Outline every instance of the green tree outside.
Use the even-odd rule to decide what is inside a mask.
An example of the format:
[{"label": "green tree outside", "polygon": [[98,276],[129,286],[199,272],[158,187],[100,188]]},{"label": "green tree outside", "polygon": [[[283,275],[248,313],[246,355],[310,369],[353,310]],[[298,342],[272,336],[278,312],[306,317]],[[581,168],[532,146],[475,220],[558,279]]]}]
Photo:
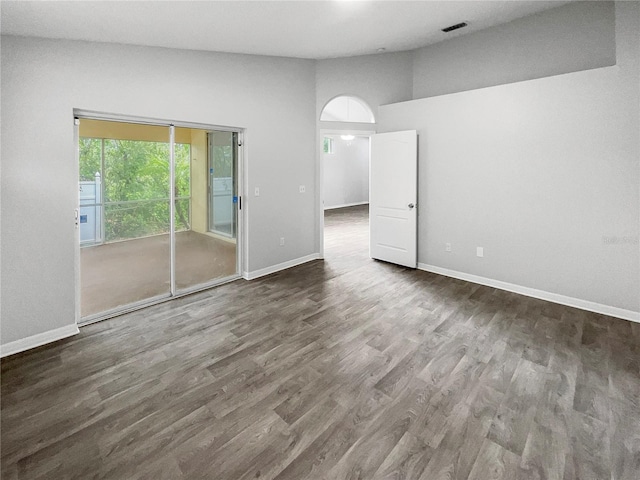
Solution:
[{"label": "green tree outside", "polygon": [[[169,232],[170,225],[169,190],[170,179],[169,164],[169,144],[161,142],[86,138],[80,138],[80,181],[94,181],[96,172],[101,174],[104,194],[105,222],[105,238],[107,242],[165,233]],[[190,144],[175,144],[175,176],[176,186],[175,223],[177,231],[190,230]],[[104,171],[101,170],[103,147],[104,149]]]}]

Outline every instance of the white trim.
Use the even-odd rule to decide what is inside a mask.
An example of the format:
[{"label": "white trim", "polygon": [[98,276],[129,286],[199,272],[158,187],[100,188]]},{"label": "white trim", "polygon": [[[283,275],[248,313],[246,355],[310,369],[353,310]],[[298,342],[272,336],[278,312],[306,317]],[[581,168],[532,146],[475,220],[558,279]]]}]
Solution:
[{"label": "white trim", "polygon": [[[376,134],[376,124],[367,124],[367,130],[353,130],[348,128],[349,124],[346,124],[344,128],[339,127],[335,128],[318,128],[316,156],[316,193],[318,240],[318,258],[324,258],[324,197],[324,163],[323,138],[327,135],[345,135],[350,134],[369,137]],[[371,150],[369,145],[369,156]]]},{"label": "white trim", "polygon": [[288,261],[275,265],[261,269],[250,272],[243,272],[243,277],[247,280],[252,280],[296,266],[321,258],[318,253],[314,253],[309,255]]},{"label": "white trim", "polygon": [[[75,205],[75,210],[77,217],[75,221],[74,234],[74,315],[74,320],[77,325],[81,318],[81,241],[79,217],[80,211],[80,193],[78,190]],[[80,154],[79,141],[79,128],[81,119],[74,114],[74,128],[73,132],[74,150],[74,173],[76,178],[80,178],[79,171],[79,158]],[[102,167],[104,163],[104,140],[101,140],[101,176],[104,171]],[[103,230],[104,222],[102,222],[101,231],[102,240],[104,240]],[[104,207],[101,212],[102,219],[104,219]],[[101,189],[103,188],[101,181]],[[103,197],[101,194],[101,202]]]},{"label": "white trim", "polygon": [[418,263],[418,269],[429,272],[475,283],[547,301],[580,309],[640,323],[640,312],[620,308],[554,293],[523,286],[457,271],[422,263]]},{"label": "white trim", "polygon": [[246,237],[245,220],[245,209],[241,208],[246,184],[245,173],[246,164],[245,147],[246,141],[244,128],[236,131],[236,159],[235,157],[236,165],[236,194],[238,201],[235,207],[236,215],[236,275],[240,276],[245,264],[245,253],[248,249],[248,242]]},{"label": "white trim", "polygon": [[[175,128],[173,124],[169,124],[169,178],[170,198],[169,213],[170,219],[169,230],[170,249],[169,247],[170,261],[170,290],[171,296],[175,296],[176,292],[176,242],[175,221],[176,207],[175,203],[176,199],[175,192],[176,179],[175,174]],[[191,173],[191,157],[189,160],[189,168]],[[188,185],[191,187],[191,183]],[[104,183],[106,184],[106,179]]]},{"label": "white trim", "polygon": [[324,210],[330,210],[334,209],[343,208],[354,206],[365,205],[369,204],[369,201],[363,201],[361,202],[357,202],[339,205],[333,206],[326,206],[325,205]]},{"label": "white trim", "polygon": [[238,132],[244,130],[244,127],[226,126],[222,126],[213,124],[167,120],[166,118],[142,117],[132,115],[113,113],[109,113],[73,108],[73,115],[76,117],[97,120],[111,121],[129,123],[144,124],[154,126],[163,126],[168,127],[172,125],[176,127],[188,128],[204,130],[210,130],[232,132]]},{"label": "white trim", "polygon": [[236,235],[239,249],[236,254],[238,257],[238,266],[237,271],[244,279],[246,273],[245,268],[248,268],[249,262],[249,234],[250,236],[249,221],[250,210],[249,203],[249,163],[248,165],[249,154],[248,131],[244,129],[238,135],[238,140],[242,142],[237,151],[238,159],[238,192],[239,202],[237,226],[238,230]]},{"label": "white trim", "polygon": [[[376,134],[376,130],[371,127],[375,127],[375,124],[363,124],[369,127],[365,130],[360,130],[347,127],[350,124],[346,124],[345,128],[320,128],[320,135],[322,139],[326,136],[331,136],[352,135],[362,137],[370,137]],[[324,153],[322,141],[321,139],[321,152]]]},{"label": "white trim", "polygon": [[4,357],[28,350],[37,347],[72,336],[78,334],[79,330],[77,324],[73,322],[73,324],[62,327],[11,342],[0,346],[0,357]]},{"label": "white trim", "polygon": [[322,130],[317,130],[317,143],[320,148],[316,150],[315,167],[315,172],[316,176],[315,183],[316,219],[316,225],[318,229],[317,245],[318,245],[319,258],[324,258],[324,175],[323,163],[324,161],[323,140],[323,135]]}]

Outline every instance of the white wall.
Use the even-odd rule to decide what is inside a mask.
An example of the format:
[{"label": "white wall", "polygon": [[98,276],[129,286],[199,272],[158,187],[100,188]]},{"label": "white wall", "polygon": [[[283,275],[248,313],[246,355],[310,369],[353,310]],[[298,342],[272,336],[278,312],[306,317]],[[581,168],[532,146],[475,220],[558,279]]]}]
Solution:
[{"label": "white wall", "polygon": [[[2,36],[2,134],[1,206],[2,210],[1,335],[4,344],[73,324],[76,295],[74,282],[75,214],[78,168],[74,159],[73,108],[136,116],[246,128],[246,154],[248,158],[248,191],[259,185],[261,197],[245,195],[243,203],[247,217],[249,250],[247,269],[253,271],[316,253],[315,195],[316,121],[314,61],[127,46]],[[307,194],[298,193],[298,185],[306,184]],[[282,235],[287,239],[285,247],[278,246]]]},{"label": "white wall", "polygon": [[613,2],[588,1],[574,3],[549,10],[488,29],[466,35],[416,50],[413,67],[413,99],[422,98],[555,75],[615,64],[615,19]]},{"label": "white wall", "polygon": [[380,105],[412,99],[413,80],[412,67],[413,56],[412,52],[400,52],[344,58],[318,60],[316,66],[316,118],[320,118],[321,110],[327,102],[338,95],[354,95],[364,100],[371,108],[377,119],[377,109]]},{"label": "white wall", "polygon": [[[638,239],[640,215],[639,80],[638,63],[640,4],[623,2],[616,4],[617,66],[608,67],[385,106],[380,109],[379,131],[417,129],[419,134],[419,263],[488,278],[634,312],[640,311],[640,264]],[[484,258],[476,258],[476,246],[484,246]],[[446,242],[452,243],[452,252],[445,252]]]},{"label": "white wall", "polygon": [[[74,211],[77,201],[77,167],[74,158],[72,113],[74,108],[178,121],[247,128],[248,191],[260,186],[261,196],[244,195],[250,253],[244,266],[252,272],[318,252],[320,238],[317,181],[319,113],[326,102],[339,94],[354,94],[365,100],[378,116],[378,105],[441,93],[441,85],[452,83],[456,89],[478,88],[492,74],[490,85],[523,79],[511,74],[521,70],[527,75],[548,75],[569,69],[592,68],[610,60],[609,7],[591,4],[559,18],[568,28],[564,37],[552,36],[549,44],[506,25],[493,32],[480,32],[418,51],[312,61],[2,36],[1,109],[2,173],[0,199],[2,214],[0,290],[1,344],[5,344],[74,324]],[[415,102],[381,108],[385,129],[412,128],[420,122],[422,158],[421,185],[427,209],[436,209],[433,199],[443,203],[431,215],[421,215],[421,261],[533,284],[636,310],[638,247],[631,244],[603,244],[602,235],[635,238],[638,220],[637,157],[637,59],[628,52],[638,48],[637,37],[618,37],[619,66],[444,97],[425,103]],[[637,5],[621,4],[615,13],[619,22],[637,20]],[[469,256],[464,246],[481,242],[487,250],[483,265]],[[445,237],[455,245],[451,256],[442,258],[441,243]],[[545,60],[531,64],[510,63],[526,55]],[[524,34],[526,51],[507,49]],[[329,127],[371,130],[367,124]],[[574,54],[584,62],[583,52],[592,59],[578,65],[571,62]],[[464,68],[460,69],[460,56],[473,56]],[[486,54],[504,47],[490,62]],[[509,221],[522,228],[517,231],[504,227]],[[287,132],[287,144],[274,141]],[[306,194],[298,194],[298,185],[306,184]],[[583,24],[596,31],[581,34]],[[277,246],[282,235],[287,239],[285,247]],[[24,191],[34,192],[28,199],[19,195]],[[493,113],[502,111],[513,123]],[[470,144],[456,144],[461,137]],[[498,62],[505,55],[511,62]],[[496,225],[495,234],[486,225]]]},{"label": "white wall", "polygon": [[369,199],[369,137],[356,137],[352,140],[343,140],[340,135],[326,135],[334,140],[334,154],[323,154],[324,178],[323,196],[325,209],[334,208],[357,204],[368,203]]},{"label": "white wall", "polygon": [[[316,184],[318,195],[316,199],[317,205],[321,204],[320,190],[324,187],[320,183],[320,163],[322,159],[320,147],[322,139],[319,129],[328,129],[336,131],[376,131],[375,124],[359,123],[323,122],[319,120],[323,107],[333,98],[339,95],[355,95],[367,103],[377,119],[379,105],[412,99],[413,83],[413,52],[398,52],[345,58],[318,60],[316,64],[316,105],[317,133],[316,142],[318,155],[317,159]],[[323,212],[319,207],[316,211],[316,250],[323,251],[323,230],[319,227],[323,222]]]}]

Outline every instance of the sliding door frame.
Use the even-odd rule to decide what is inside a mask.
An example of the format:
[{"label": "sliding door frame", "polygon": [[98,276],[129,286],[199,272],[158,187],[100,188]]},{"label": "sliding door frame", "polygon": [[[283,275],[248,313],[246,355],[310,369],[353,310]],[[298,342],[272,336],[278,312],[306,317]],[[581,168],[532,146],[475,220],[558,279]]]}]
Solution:
[{"label": "sliding door frame", "polygon": [[[245,187],[245,157],[244,153],[245,129],[241,127],[222,126],[133,116],[112,114],[78,109],[73,109],[75,165],[79,169],[79,126],[82,119],[99,120],[166,127],[169,129],[170,153],[169,163],[170,173],[170,290],[168,294],[153,297],[85,317],[81,317],[81,283],[80,228],[79,219],[80,205],[78,197],[75,213],[75,267],[75,319],[78,326],[83,326],[164,302],[233,281],[243,277],[246,240],[244,224],[245,219],[241,201]],[[175,258],[175,151],[175,127],[197,129],[207,131],[224,131],[236,133],[236,159],[237,164],[236,179],[238,201],[236,223],[236,273],[232,275],[200,284],[178,291],[176,287]]]},{"label": "sliding door frame", "polygon": [[170,206],[169,210],[170,220],[169,225],[170,237],[170,296],[174,297],[176,293],[175,253],[176,244],[175,227],[175,126],[170,123],[169,128],[170,145],[169,152],[169,168],[170,172],[169,185],[169,200]]}]

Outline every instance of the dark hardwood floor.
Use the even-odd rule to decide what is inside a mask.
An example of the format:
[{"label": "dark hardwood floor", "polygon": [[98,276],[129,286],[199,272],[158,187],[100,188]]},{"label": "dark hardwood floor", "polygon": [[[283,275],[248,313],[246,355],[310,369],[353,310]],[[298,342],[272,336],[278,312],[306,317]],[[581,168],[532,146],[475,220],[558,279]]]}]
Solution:
[{"label": "dark hardwood floor", "polygon": [[415,271],[368,259],[366,208],[358,207],[326,214],[326,258],[255,281],[241,281],[83,328],[78,336],[2,360],[1,453],[3,479],[205,479],[228,480],[263,479],[344,479],[489,480],[493,479],[638,480],[640,469],[640,325],[424,272]]}]

